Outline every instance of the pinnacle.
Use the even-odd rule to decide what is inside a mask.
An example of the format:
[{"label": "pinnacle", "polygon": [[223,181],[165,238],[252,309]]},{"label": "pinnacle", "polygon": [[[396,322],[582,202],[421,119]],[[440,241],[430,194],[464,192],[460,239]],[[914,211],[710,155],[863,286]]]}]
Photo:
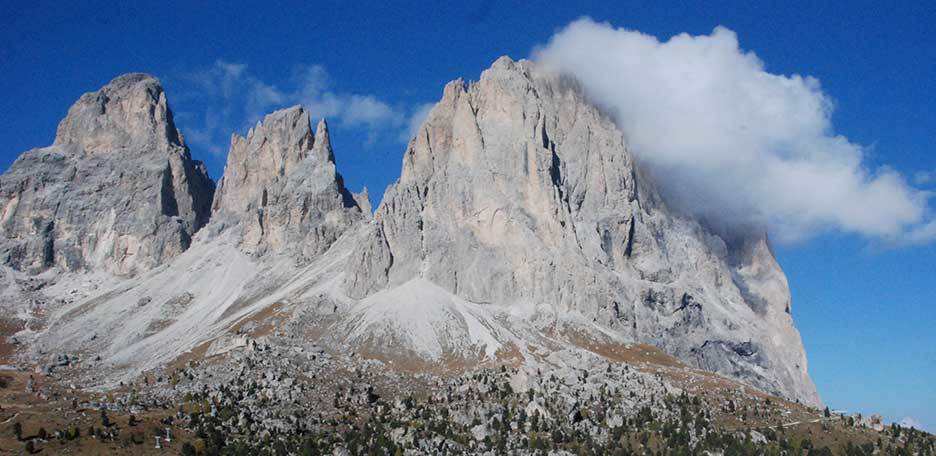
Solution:
[{"label": "pinnacle", "polygon": [[314,139],[314,145],[313,147],[315,155],[325,158],[329,161],[334,162],[334,155],[331,143],[327,122],[325,118],[322,118],[318,123]]}]

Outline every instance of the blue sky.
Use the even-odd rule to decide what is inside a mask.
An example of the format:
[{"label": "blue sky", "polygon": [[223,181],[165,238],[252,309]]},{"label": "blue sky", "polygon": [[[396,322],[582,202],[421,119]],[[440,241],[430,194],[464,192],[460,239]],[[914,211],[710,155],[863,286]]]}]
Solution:
[{"label": "blue sky", "polygon": [[[228,4],[141,2],[37,2],[0,4],[0,138],[0,165],[4,170],[22,151],[51,143],[57,123],[79,94],[97,89],[119,73],[149,71],[163,80],[179,126],[187,137],[195,157],[205,160],[213,177],[220,177],[231,132],[242,133],[266,111],[300,102],[329,117],[339,167],[353,191],[368,185],[375,200],[398,175],[408,129],[451,78],[473,79],[501,54],[525,58],[569,23],[584,15],[666,40],[675,34],[709,35],[719,24],[734,31],[742,49],[755,52],[770,73],[811,75],[821,81],[822,92],[834,102],[834,131],[863,146],[864,167],[892,169],[919,191],[936,191],[936,118],[932,81],[936,80],[936,39],[929,29],[936,20],[936,9],[923,3],[893,6],[870,2],[744,2],[715,7],[705,2],[619,2],[613,5],[593,2],[488,1],[471,3],[305,2],[268,6],[266,2]],[[898,247],[854,230],[840,230],[834,224],[816,229],[806,238],[777,246],[778,257],[789,278],[793,296],[793,313],[809,354],[810,371],[824,400],[834,408],[882,413],[891,420],[912,416],[930,430],[936,430],[936,252],[933,241]],[[866,207],[873,215],[888,208]]]}]

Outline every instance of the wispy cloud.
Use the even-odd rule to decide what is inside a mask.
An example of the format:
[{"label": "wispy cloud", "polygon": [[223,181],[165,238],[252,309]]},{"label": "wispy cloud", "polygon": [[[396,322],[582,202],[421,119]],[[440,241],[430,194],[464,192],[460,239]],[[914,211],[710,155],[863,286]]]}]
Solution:
[{"label": "wispy cloud", "polygon": [[306,108],[313,117],[326,117],[336,120],[340,126],[367,130],[369,141],[374,141],[383,137],[388,133],[398,131],[406,127],[412,114],[412,109],[405,106],[393,105],[374,95],[368,94],[343,93],[332,90],[328,73],[322,66],[312,65],[298,69],[293,79],[297,90],[289,97]]},{"label": "wispy cloud", "polygon": [[409,117],[407,128],[401,132],[400,141],[408,141],[417,134],[418,130],[425,121],[434,105],[434,103],[426,103],[416,107]]},{"label": "wispy cloud", "polygon": [[[574,76],[593,100],[607,108],[626,135],[632,149],[655,175],[659,186],[671,204],[724,230],[753,225],[768,225],[774,237],[793,242],[829,229],[856,233],[888,243],[927,242],[936,239],[936,227],[928,201],[931,194],[912,187],[902,175],[887,167],[872,169],[864,159],[866,148],[833,131],[831,119],[833,104],[815,77],[796,75],[781,75],[768,72],[764,63],[752,52],[741,49],[735,32],[719,26],[709,35],[680,34],[664,41],[643,33],[585,19],[577,20],[553,36],[549,44],[535,51],[533,56],[547,68]],[[929,174],[919,174],[917,185],[932,178]]]},{"label": "wispy cloud", "polygon": [[931,184],[936,183],[936,171],[919,171],[914,174],[913,180],[915,185],[923,186]]},{"label": "wispy cloud", "polygon": [[400,132],[406,132],[415,114],[419,114],[422,104],[413,107],[392,104],[373,94],[343,92],[335,89],[325,68],[318,65],[297,66],[280,81],[266,81],[252,74],[247,64],[216,60],[212,65],[189,72],[182,77],[187,104],[200,107],[180,114],[180,126],[189,142],[219,158],[224,158],[232,132],[242,133],[271,111],[298,104],[303,105],[313,119],[325,117],[335,126],[364,131],[367,142],[404,140]]}]

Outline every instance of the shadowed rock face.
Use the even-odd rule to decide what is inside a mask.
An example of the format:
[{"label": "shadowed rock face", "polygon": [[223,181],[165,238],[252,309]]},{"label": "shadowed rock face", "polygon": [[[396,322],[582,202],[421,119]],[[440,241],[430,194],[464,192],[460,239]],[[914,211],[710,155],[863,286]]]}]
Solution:
[{"label": "shadowed rock face", "polygon": [[337,173],[327,125],[323,118],[318,125],[316,133],[312,133],[309,116],[301,107],[297,106],[271,113],[244,137],[233,135],[227,164],[213,204],[213,211],[219,222],[236,225],[240,231],[240,248],[247,254],[288,253],[301,260],[308,260],[324,252],[350,225],[366,216],[360,206],[369,207],[365,197],[353,195],[344,187],[341,176]]},{"label": "shadowed rock face", "polygon": [[188,248],[193,234],[208,221],[214,185],[201,162],[192,160],[182,137],[176,128],[160,82],[147,74],[128,74],[115,79],[98,91],[85,94],[71,107],[59,126],[53,146],[24,152],[0,178],[0,231],[3,262],[19,270],[36,272],[52,267],[73,271],[101,270],[119,274],[133,274],[161,264]]},{"label": "shadowed rock face", "polygon": [[786,280],[762,233],[728,243],[696,222],[679,217],[660,200],[652,183],[640,171],[614,123],[580,95],[572,83],[554,75],[538,74],[531,62],[515,62],[504,56],[467,87],[460,79],[447,85],[441,98],[408,146],[400,179],[387,190],[366,240],[359,244],[346,269],[345,290],[358,299],[421,277],[470,302],[536,309],[530,318],[542,329],[564,321],[586,322],[627,340],[651,343],[695,365],[739,378],[755,386],[809,403],[819,403],[815,389],[806,372],[806,355],[789,313],[790,298]]}]

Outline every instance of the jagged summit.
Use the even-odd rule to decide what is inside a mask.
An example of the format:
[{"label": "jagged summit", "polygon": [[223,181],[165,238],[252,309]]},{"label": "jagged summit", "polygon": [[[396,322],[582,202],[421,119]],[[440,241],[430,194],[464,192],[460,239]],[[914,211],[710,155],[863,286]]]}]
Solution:
[{"label": "jagged summit", "polygon": [[70,109],[59,125],[54,145],[26,152],[0,177],[0,205],[3,209],[1,232],[4,263],[20,270],[38,271],[56,266],[68,270],[102,270],[119,274],[131,274],[149,269],[177,255],[189,246],[192,235],[207,222],[214,186],[201,162],[192,160],[176,127],[160,82],[148,74],[134,73],[116,78],[100,90],[83,95]]},{"label": "jagged summit", "polygon": [[785,279],[764,238],[747,240],[744,251],[729,251],[730,246],[698,223],[671,213],[661,201],[652,183],[642,174],[615,123],[559,76],[539,73],[533,62],[500,58],[474,82],[452,81],[406,150],[400,179],[388,189],[376,214],[371,236],[359,246],[348,265],[345,285],[349,295],[358,299],[423,278],[470,303],[503,306],[524,314],[537,329],[591,326],[622,340],[651,343],[689,362],[810,403],[819,402],[806,370],[805,353],[788,313],[789,295]]},{"label": "jagged summit", "polygon": [[311,151],[315,140],[310,126],[308,114],[299,105],[269,114],[243,137],[236,134],[232,135],[228,159],[223,176],[219,182],[213,205],[213,211],[229,210],[236,212],[246,212],[260,205],[264,188],[269,187],[270,183],[278,178],[292,173]]},{"label": "jagged summit", "polygon": [[[314,342],[335,353],[357,353],[388,362],[411,356],[431,366],[515,363],[538,367],[556,352],[588,350],[591,345],[650,344],[689,363],[811,405],[820,402],[806,371],[805,353],[789,312],[790,298],[785,277],[762,234],[727,241],[703,225],[670,210],[635,160],[620,129],[567,78],[539,70],[535,63],[501,57],[474,82],[451,81],[405,150],[400,178],[388,188],[372,218],[367,193],[351,194],[338,171],[325,119],[312,128],[310,114],[298,105],[269,114],[244,136],[233,134],[227,162],[215,195],[199,190],[199,166],[190,160],[157,80],[139,74],[120,78],[101,91],[86,95],[70,111],[55,146],[26,153],[0,180],[5,260],[18,272],[66,263],[71,270],[124,272],[164,266],[123,281],[74,274],[52,289],[8,291],[0,303],[13,309],[26,296],[47,314],[25,338],[33,356],[66,350],[101,359],[106,378],[97,369],[85,372],[90,383],[108,386],[165,365],[196,346],[221,355],[250,328],[273,327],[277,335],[269,343]],[[198,236],[191,236],[207,218],[210,203],[210,220]],[[87,328],[95,328],[97,338],[88,339]]]},{"label": "jagged summit", "polygon": [[321,119],[313,136],[308,112],[298,105],[269,114],[244,137],[233,135],[224,174],[219,184],[212,211],[225,218],[236,217],[235,223],[240,231],[240,246],[246,253],[254,254],[291,252],[300,258],[308,259],[325,251],[349,226],[362,217],[362,211],[354,197],[344,186],[341,176],[337,172],[326,120]]}]

